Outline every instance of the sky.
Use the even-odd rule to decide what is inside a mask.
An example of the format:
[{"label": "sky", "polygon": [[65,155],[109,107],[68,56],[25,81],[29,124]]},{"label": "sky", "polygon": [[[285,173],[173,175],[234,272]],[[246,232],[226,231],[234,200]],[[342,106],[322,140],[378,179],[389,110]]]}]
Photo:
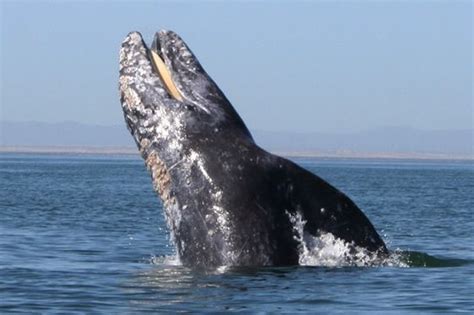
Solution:
[{"label": "sky", "polygon": [[118,94],[118,55],[121,42],[129,31],[138,30],[150,44],[155,31],[164,28],[174,30],[186,41],[206,70],[217,83],[252,130],[307,132],[351,132],[389,126],[403,126],[427,130],[470,129],[473,125],[473,82],[472,3],[468,1],[278,1],[270,2],[134,1],[0,1],[1,38],[0,59],[1,106],[0,120],[54,122],[71,121],[103,125],[124,124]]}]

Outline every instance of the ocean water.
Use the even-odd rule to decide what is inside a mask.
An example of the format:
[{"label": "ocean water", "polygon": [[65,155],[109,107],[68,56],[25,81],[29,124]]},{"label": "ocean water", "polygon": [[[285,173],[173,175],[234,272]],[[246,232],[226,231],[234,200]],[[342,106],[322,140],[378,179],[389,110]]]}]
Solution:
[{"label": "ocean water", "polygon": [[230,268],[207,272],[194,271],[180,266],[174,256],[164,221],[160,202],[152,190],[151,181],[141,159],[135,156],[37,155],[0,154],[0,313],[98,313],[119,314],[185,312],[213,312],[236,311],[266,313],[364,313],[368,312],[397,314],[474,312],[474,220],[473,216],[474,168],[472,162],[446,161],[347,160],[325,159],[294,159],[301,165],[324,178],[350,196],[363,210],[395,254],[392,263],[378,266],[360,267],[325,263],[316,259],[309,266],[250,268]]}]

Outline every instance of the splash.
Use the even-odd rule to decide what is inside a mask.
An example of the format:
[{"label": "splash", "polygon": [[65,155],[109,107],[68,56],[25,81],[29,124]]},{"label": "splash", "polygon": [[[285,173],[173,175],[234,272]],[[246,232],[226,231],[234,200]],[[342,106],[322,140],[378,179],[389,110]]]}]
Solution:
[{"label": "splash", "polygon": [[173,254],[175,255],[152,256],[150,257],[149,262],[149,263],[153,265],[166,266],[182,266],[182,264],[177,254]]},{"label": "splash", "polygon": [[396,252],[383,259],[376,253],[371,252],[364,248],[360,247],[336,237],[331,233],[321,233],[317,236],[313,236],[304,230],[306,221],[302,219],[301,213],[290,214],[287,210],[287,213],[292,224],[295,234],[295,239],[298,243],[299,259],[299,265],[306,266],[341,267],[354,266],[358,267],[379,266],[385,266],[408,267],[407,262],[401,259],[402,256]]}]

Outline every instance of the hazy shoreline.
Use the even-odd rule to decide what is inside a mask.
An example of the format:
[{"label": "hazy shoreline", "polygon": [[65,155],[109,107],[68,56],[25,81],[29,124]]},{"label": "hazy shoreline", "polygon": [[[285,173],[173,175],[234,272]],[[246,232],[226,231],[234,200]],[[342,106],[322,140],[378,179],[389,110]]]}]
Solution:
[{"label": "hazy shoreline", "polygon": [[[278,151],[270,150],[270,152],[283,156],[301,158],[342,158],[365,159],[389,159],[412,160],[453,160],[474,161],[474,155],[451,154],[441,153],[409,152],[356,152],[348,150],[328,151]],[[138,156],[138,151],[136,147],[116,146],[110,146],[106,147],[100,146],[0,146],[0,153],[42,154],[55,154],[106,155],[125,155]]]}]

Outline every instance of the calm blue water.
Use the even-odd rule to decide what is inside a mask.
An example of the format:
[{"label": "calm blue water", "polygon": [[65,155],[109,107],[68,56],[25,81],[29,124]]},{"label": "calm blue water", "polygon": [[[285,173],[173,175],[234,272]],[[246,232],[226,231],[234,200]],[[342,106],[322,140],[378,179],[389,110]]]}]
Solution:
[{"label": "calm blue water", "polygon": [[169,245],[160,203],[152,190],[151,181],[139,157],[110,156],[24,155],[2,154],[0,158],[0,313],[125,313],[182,311],[219,312],[230,310],[249,312],[328,313],[364,312],[389,313],[474,312],[474,220],[473,216],[474,166],[468,162],[433,162],[296,159],[298,163],[323,177],[348,194],[365,212],[392,249],[400,249],[409,256],[410,267],[311,267],[231,269],[224,272],[206,273],[195,272],[172,263],[173,247]]}]

